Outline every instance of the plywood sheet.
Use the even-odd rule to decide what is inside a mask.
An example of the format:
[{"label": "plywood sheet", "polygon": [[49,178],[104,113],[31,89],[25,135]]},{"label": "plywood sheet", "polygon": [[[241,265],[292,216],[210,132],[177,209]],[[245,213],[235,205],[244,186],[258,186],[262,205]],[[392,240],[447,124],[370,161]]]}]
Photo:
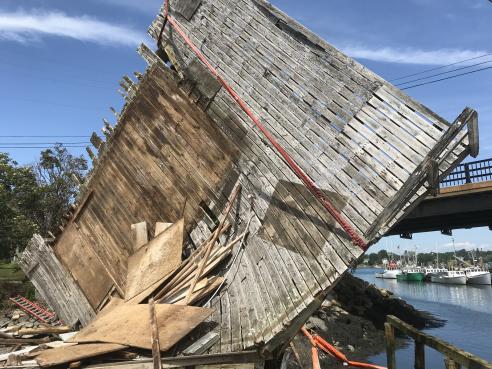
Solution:
[{"label": "plywood sheet", "polygon": [[61,236],[54,249],[57,256],[77,282],[94,309],[98,306],[108,293],[113,285],[113,282],[106,269],[98,258],[93,249],[91,244],[84,240],[84,236],[80,234],[73,223],[70,223]]},{"label": "plywood sheet", "polygon": [[42,367],[46,367],[79,361],[85,359],[94,357],[105,354],[122,350],[126,348],[126,346],[116,344],[98,343],[96,344],[87,344],[56,348],[47,350],[39,354],[36,358],[37,363]]},{"label": "plywood sheet", "polygon": [[181,262],[184,228],[184,219],[181,219],[138,250],[135,254],[130,257],[128,261],[128,268],[127,287],[125,295],[125,300],[129,300],[150,287],[177,268]]},{"label": "plywood sheet", "polygon": [[[124,344],[128,346],[146,349],[151,349],[151,335],[149,307],[145,304],[138,305],[125,305],[115,307],[113,311],[109,313],[97,318],[92,324],[81,331],[69,341],[79,343],[100,342]],[[160,346],[162,351],[166,351],[195,328],[199,324],[207,318],[211,314],[213,310],[199,307],[171,305],[163,304],[157,304],[155,307],[159,334]]]}]

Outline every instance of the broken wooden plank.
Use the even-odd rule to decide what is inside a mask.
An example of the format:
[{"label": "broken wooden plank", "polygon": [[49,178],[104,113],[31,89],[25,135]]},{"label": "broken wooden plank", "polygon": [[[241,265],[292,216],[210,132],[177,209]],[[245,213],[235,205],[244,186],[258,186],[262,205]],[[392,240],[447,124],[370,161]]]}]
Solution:
[{"label": "broken wooden plank", "polygon": [[211,347],[220,339],[220,334],[214,331],[211,331],[206,334],[184,350],[183,351],[183,355],[199,355],[204,353]]},{"label": "broken wooden plank", "polygon": [[30,346],[23,348],[23,349],[8,353],[2,354],[0,354],[0,362],[7,360],[9,356],[13,354],[18,355],[26,354],[38,348],[40,346]]},{"label": "broken wooden plank", "polygon": [[175,270],[181,263],[183,241],[184,227],[184,218],[177,222],[141,248],[133,255],[128,260],[128,269],[127,286],[125,294],[125,300],[127,301],[139,294]]},{"label": "broken wooden plank", "polygon": [[235,201],[241,189],[241,185],[238,184],[231,195],[227,206],[225,212],[224,216],[219,225],[217,229],[214,233],[213,237],[206,247],[204,255],[189,289],[185,300],[185,304],[188,304],[194,291],[196,284],[201,277],[204,269],[207,263],[208,259],[224,225]]},{"label": "broken wooden plank", "polygon": [[154,237],[156,237],[163,232],[173,225],[173,223],[156,222],[155,227],[155,232]]},{"label": "broken wooden plank", "polygon": [[[139,305],[125,305],[115,307],[112,311],[98,318],[86,328],[82,330],[68,342],[86,343],[95,342],[117,343],[128,346],[151,350],[152,346],[149,336],[151,329],[150,322],[148,318],[148,306],[143,304]],[[195,328],[199,324],[203,321],[212,313],[211,309],[196,307],[161,304],[156,304],[155,306],[161,351],[166,351]]]},{"label": "broken wooden plank", "polygon": [[159,334],[156,315],[155,308],[155,301],[151,298],[148,303],[150,316],[151,333],[152,351],[153,362],[154,364],[154,369],[161,369],[161,362],[160,347]]},{"label": "broken wooden plank", "polygon": [[139,223],[133,224],[132,223],[131,228],[133,235],[134,242],[133,247],[133,253],[137,252],[140,248],[149,242],[148,235],[147,222],[141,222]]},{"label": "broken wooden plank", "polygon": [[50,338],[48,337],[44,337],[46,338],[0,338],[0,345],[10,345],[29,344],[41,344],[45,343],[50,342]]},{"label": "broken wooden plank", "polygon": [[94,344],[82,344],[66,347],[52,349],[41,352],[36,358],[37,363],[42,367],[46,367],[59,365],[74,362],[85,359],[95,357],[109,353],[119,351],[127,348],[126,346],[117,344],[99,343]]},{"label": "broken wooden plank", "polygon": [[48,327],[28,328],[22,328],[18,330],[18,331],[14,333],[19,336],[29,335],[52,334],[56,334],[67,333],[73,331],[72,327],[66,326],[46,326]]}]

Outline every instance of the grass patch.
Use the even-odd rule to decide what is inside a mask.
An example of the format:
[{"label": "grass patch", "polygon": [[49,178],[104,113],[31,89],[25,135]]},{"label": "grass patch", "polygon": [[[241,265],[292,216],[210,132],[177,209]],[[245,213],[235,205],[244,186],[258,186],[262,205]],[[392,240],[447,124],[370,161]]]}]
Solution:
[{"label": "grass patch", "polygon": [[17,264],[13,263],[0,263],[0,280],[9,281],[21,281],[25,280],[25,276],[24,274]]}]

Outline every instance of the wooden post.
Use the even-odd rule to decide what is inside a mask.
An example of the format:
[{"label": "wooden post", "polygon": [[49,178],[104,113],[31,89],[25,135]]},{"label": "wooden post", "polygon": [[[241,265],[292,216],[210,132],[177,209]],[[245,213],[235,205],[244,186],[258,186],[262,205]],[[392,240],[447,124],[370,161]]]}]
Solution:
[{"label": "wooden post", "polygon": [[157,320],[155,310],[155,303],[152,297],[149,301],[150,321],[151,331],[152,353],[153,359],[154,369],[162,369],[160,350],[159,334],[158,331]]},{"label": "wooden post", "polygon": [[396,365],[395,344],[395,336],[394,329],[392,325],[388,323],[384,323],[385,331],[386,346],[387,356],[387,368],[390,369],[396,369]]},{"label": "wooden post", "polygon": [[414,364],[415,369],[425,369],[425,344],[419,340],[417,338],[415,341],[415,366]]},{"label": "wooden post", "polygon": [[461,369],[461,365],[460,365],[454,361],[448,358],[445,358],[444,361],[446,369]]}]

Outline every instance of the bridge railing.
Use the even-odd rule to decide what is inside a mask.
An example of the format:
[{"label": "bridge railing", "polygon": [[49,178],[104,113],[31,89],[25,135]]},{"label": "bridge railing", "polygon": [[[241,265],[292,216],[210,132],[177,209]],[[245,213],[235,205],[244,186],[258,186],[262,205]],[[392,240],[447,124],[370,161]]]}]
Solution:
[{"label": "bridge railing", "polygon": [[441,187],[447,187],[463,185],[469,183],[474,183],[492,180],[492,158],[483,160],[465,163],[461,164],[450,173],[441,183]]}]

